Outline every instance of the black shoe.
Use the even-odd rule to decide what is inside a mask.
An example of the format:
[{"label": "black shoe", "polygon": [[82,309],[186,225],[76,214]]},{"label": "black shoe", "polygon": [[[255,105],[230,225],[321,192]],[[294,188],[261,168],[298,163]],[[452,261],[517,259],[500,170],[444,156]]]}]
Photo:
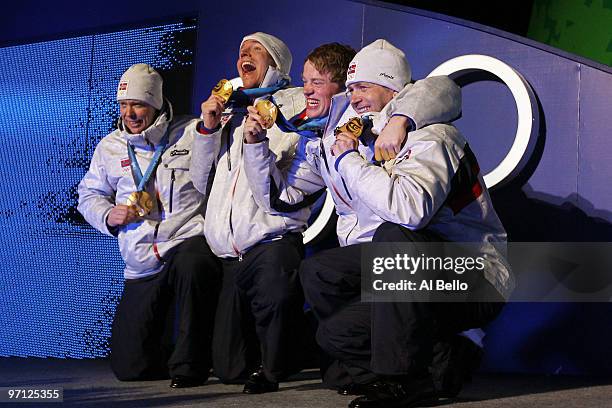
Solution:
[{"label": "black shoe", "polygon": [[432,364],[430,368],[435,387],[438,392],[440,397],[447,398],[453,398],[457,396],[461,390],[464,383],[470,382],[473,374],[479,367],[482,359],[483,353],[482,349],[467,338],[460,335],[456,335],[450,341],[444,342],[438,342],[434,347]]},{"label": "black shoe", "polygon": [[405,383],[397,383],[378,381],[368,386],[368,391],[366,395],[355,399],[348,404],[349,408],[406,408],[426,405],[430,405],[438,400],[433,385],[432,379],[428,377],[421,380],[415,380]]},{"label": "black shoe", "polygon": [[176,375],[172,377],[170,385],[171,388],[186,388],[200,386],[206,382],[207,378],[196,377],[180,375]]},{"label": "black shoe", "polygon": [[369,384],[350,383],[345,385],[337,387],[337,393],[340,395],[364,395],[368,393],[369,389]]},{"label": "black shoe", "polygon": [[278,391],[280,385],[276,382],[271,382],[266,378],[262,368],[260,368],[251,374],[248,378],[244,386],[243,393],[250,394],[259,394]]}]

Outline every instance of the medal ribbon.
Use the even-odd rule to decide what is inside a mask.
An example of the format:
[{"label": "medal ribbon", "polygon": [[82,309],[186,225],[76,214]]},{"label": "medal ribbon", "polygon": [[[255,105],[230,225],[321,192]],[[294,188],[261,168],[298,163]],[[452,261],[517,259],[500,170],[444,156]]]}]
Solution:
[{"label": "medal ribbon", "polygon": [[283,79],[275,85],[270,87],[260,88],[242,89],[234,90],[228,101],[232,106],[245,106],[250,105],[252,99],[271,94],[275,92],[280,89],[287,87],[289,84],[289,80]]},{"label": "medal ribbon", "polygon": [[168,144],[169,138],[170,123],[169,123],[165,133],[160,142],[155,148],[155,153],[144,175],[144,177],[136,158],[134,147],[127,141],[127,148],[130,160],[130,164],[135,183],[137,186],[137,192],[143,191],[146,184],[159,163],[162,154]]},{"label": "medal ribbon", "polygon": [[283,132],[290,133],[298,133],[299,135],[310,139],[318,137],[318,131],[323,130],[327,121],[327,117],[321,118],[308,119],[306,122],[296,127],[293,123],[298,119],[300,119],[301,113],[293,117],[289,120],[287,120],[279,109],[276,124]]}]

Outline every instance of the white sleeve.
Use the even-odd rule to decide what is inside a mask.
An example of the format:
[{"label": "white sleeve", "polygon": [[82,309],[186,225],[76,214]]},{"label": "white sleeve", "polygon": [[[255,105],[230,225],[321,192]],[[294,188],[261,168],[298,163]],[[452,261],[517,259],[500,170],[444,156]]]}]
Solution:
[{"label": "white sleeve", "polygon": [[[434,215],[446,200],[451,188],[451,182],[455,172],[454,165],[460,161],[455,155],[443,142],[430,139],[413,142],[402,156],[396,160],[389,173],[384,168],[367,162],[356,151],[340,157],[336,165],[353,197],[363,202],[382,219],[413,229],[420,229],[427,225]],[[426,128],[417,131],[421,133],[431,131]]]},{"label": "white sleeve", "polygon": [[406,116],[412,120],[416,130],[434,123],[443,123],[450,122],[457,118],[461,112],[461,90],[452,79],[446,76],[435,76],[420,80],[413,84],[409,84],[396,95],[383,109],[380,114],[376,116],[373,126],[374,133],[379,134],[392,116],[397,115]]},{"label": "white sleeve", "polygon": [[294,157],[290,164],[284,169],[279,169],[276,156],[269,148],[268,138],[259,143],[244,145],[245,172],[254,197],[259,206],[269,213],[276,214],[282,214],[299,210],[314,203],[323,192],[326,187],[317,167],[318,161],[315,153],[317,140],[311,140],[301,137]]},{"label": "white sleeve", "polygon": [[211,173],[220,151],[221,138],[223,127],[210,134],[202,134],[197,131],[197,120],[195,123],[187,127],[185,131],[193,134],[192,155],[190,166],[190,175],[195,188],[201,193],[206,195]]},{"label": "white sleeve", "polygon": [[108,228],[106,221],[108,214],[115,205],[116,186],[110,184],[102,155],[103,154],[99,144],[96,148],[90,164],[90,168],[81,181],[78,186],[78,210],[84,217],[87,222],[102,233],[113,236],[115,235]]}]

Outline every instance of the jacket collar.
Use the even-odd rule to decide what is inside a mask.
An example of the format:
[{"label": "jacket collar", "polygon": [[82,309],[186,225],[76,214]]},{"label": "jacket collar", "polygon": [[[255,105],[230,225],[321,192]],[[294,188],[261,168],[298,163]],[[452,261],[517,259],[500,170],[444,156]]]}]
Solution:
[{"label": "jacket collar", "polygon": [[329,113],[324,135],[325,137],[329,134],[333,135],[333,131],[342,117],[349,108],[350,110],[350,99],[344,91],[333,96],[332,99]]}]

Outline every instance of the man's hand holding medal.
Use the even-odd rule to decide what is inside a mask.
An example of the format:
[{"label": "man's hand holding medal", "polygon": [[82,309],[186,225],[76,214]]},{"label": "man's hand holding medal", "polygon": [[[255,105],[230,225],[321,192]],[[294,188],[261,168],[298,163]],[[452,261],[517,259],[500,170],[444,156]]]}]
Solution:
[{"label": "man's hand holding medal", "polygon": [[233,89],[231,82],[223,78],[213,89],[211,95],[201,106],[202,118],[204,126],[208,129],[214,129],[218,127],[221,120],[221,116],[226,104],[232,95]]},{"label": "man's hand holding medal", "polygon": [[107,224],[112,227],[127,225],[135,221],[139,218],[149,214],[153,207],[153,200],[149,193],[145,191],[135,191],[129,195],[126,204],[119,204],[112,208],[107,218]]},{"label": "man's hand holding medal", "polygon": [[134,206],[130,205],[119,204],[112,208],[108,216],[106,221],[109,227],[116,227],[120,226],[127,225],[135,221],[139,216],[137,210]]},{"label": "man's hand holding medal", "polygon": [[247,106],[248,116],[245,123],[243,133],[246,143],[260,143],[266,136],[266,130],[271,128],[275,123],[278,113],[278,109],[274,103],[266,99],[260,99],[252,106]]},{"label": "man's hand holding medal", "polygon": [[411,126],[410,122],[406,117],[400,116],[396,116],[391,118],[385,127],[378,136],[371,133],[371,129],[366,130],[366,120],[355,116],[342,126],[335,128],[336,141],[331,149],[332,155],[337,156],[348,150],[357,149],[358,143],[361,137],[376,137],[374,146],[375,150],[374,160],[377,162],[384,162],[394,159],[401,149],[406,140],[407,132],[411,130]]},{"label": "man's hand holding medal", "polygon": [[347,151],[357,149],[359,141],[359,137],[364,129],[364,124],[360,117],[353,117],[343,125],[336,128],[334,132],[336,140],[331,147],[331,154],[336,157]]}]

